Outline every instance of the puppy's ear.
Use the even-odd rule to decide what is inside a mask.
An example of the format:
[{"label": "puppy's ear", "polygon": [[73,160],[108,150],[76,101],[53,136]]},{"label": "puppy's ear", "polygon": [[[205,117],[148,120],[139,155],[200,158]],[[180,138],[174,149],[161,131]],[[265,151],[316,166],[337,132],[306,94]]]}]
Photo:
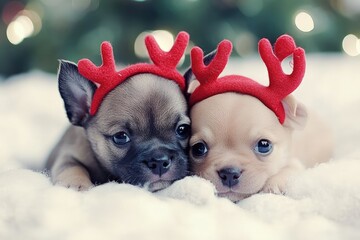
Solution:
[{"label": "puppy's ear", "polygon": [[58,75],[59,88],[60,94],[65,104],[65,107],[68,118],[73,125],[79,126],[83,126],[89,116],[89,110],[91,103],[93,95],[96,89],[96,85],[91,82],[79,74],[77,65],[74,63],[62,60],[60,60],[59,70]]},{"label": "puppy's ear", "polygon": [[194,91],[200,84],[201,83],[197,80],[195,79],[190,82],[188,87],[187,88],[187,93],[191,95]]},{"label": "puppy's ear", "polygon": [[[198,81],[196,80],[191,68],[191,66],[184,74],[185,82],[186,80],[186,86],[187,92],[190,96],[196,88],[200,85]],[[207,65],[211,62],[214,57],[216,53],[216,49],[205,56],[203,59],[204,64]]]},{"label": "puppy's ear", "polygon": [[293,129],[300,130],[304,128],[306,124],[308,116],[306,106],[298,102],[297,101],[292,95],[288,95],[282,102],[283,105],[285,110],[286,115],[285,119],[284,126]]}]

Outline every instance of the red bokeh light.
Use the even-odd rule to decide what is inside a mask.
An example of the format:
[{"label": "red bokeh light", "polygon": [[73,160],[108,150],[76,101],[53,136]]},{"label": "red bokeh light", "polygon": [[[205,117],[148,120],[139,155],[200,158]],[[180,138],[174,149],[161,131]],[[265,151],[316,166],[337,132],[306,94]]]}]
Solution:
[{"label": "red bokeh light", "polygon": [[11,2],[7,3],[3,9],[2,14],[2,19],[5,24],[8,25],[13,19],[17,14],[20,11],[24,9],[24,5],[21,2],[17,1],[9,1]]}]

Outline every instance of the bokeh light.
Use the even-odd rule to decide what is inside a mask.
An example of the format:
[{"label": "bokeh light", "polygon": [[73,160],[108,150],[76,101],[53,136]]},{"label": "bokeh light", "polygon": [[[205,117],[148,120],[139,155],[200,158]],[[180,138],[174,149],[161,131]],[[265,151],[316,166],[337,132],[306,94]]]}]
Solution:
[{"label": "bokeh light", "polygon": [[241,32],[237,37],[234,44],[234,48],[236,52],[237,52],[239,56],[245,57],[245,56],[253,54],[255,51],[257,46],[257,42],[256,38],[251,32],[245,31],[243,32]]},{"label": "bokeh light", "polygon": [[244,1],[238,1],[237,5],[241,12],[245,15],[249,17],[253,17],[259,14],[263,8],[264,6],[263,0],[246,0]]},{"label": "bokeh light", "polygon": [[169,51],[173,45],[174,43],[174,37],[170,32],[163,30],[157,30],[155,31],[149,32],[151,31],[146,31],[139,34],[135,41],[134,47],[135,55],[141,58],[144,58],[149,57],[148,56],[144,41],[146,36],[149,34],[153,35],[153,36],[156,40],[160,48],[164,51]]},{"label": "bokeh light", "polygon": [[22,15],[18,17],[14,20],[14,21],[10,23],[7,29],[7,36],[10,42],[15,45],[21,43],[24,39],[28,37],[32,34],[34,30],[34,26],[30,18],[26,16]]},{"label": "bokeh light", "polygon": [[72,0],[72,5],[76,10],[83,11],[89,9],[91,6],[92,1],[90,0]]},{"label": "bokeh light", "polygon": [[144,45],[145,37],[151,33],[146,31],[139,34],[136,39],[134,45],[134,51],[136,56],[140,58],[144,58],[148,57],[148,56],[145,44]]},{"label": "bokeh light", "polygon": [[334,0],[330,1],[332,7],[343,15],[350,18],[355,17],[360,14],[360,1],[356,0],[343,0],[339,1],[337,0]]},{"label": "bokeh light", "polygon": [[360,39],[356,36],[352,34],[347,34],[349,35],[345,36],[342,42],[342,46],[345,53],[350,56],[358,56],[360,53]]},{"label": "bokeh light", "polygon": [[[150,34],[154,37],[157,42],[159,46],[162,50],[167,52],[170,51],[174,43],[174,35],[168,31],[164,30],[156,30],[154,31],[146,31],[139,34],[136,39],[134,45],[134,51],[136,56],[140,58],[147,58],[149,57],[145,44],[145,37]],[[184,57],[183,55],[178,64],[178,67],[182,65],[185,59],[185,55]]]},{"label": "bokeh light", "polygon": [[40,32],[40,31],[42,27],[42,22],[41,18],[37,12],[30,10],[24,10],[19,13],[20,17],[21,15],[26,16],[30,19],[32,23],[34,28],[31,36],[33,36]]},{"label": "bokeh light", "polygon": [[[4,33],[0,40],[1,58],[0,75],[7,76],[25,71],[35,67],[50,72],[56,72],[54,65],[49,59],[67,58],[74,61],[80,57],[98,57],[98,45],[105,40],[113,42],[121,56],[127,56],[121,59],[124,64],[130,64],[139,61],[149,62],[148,54],[143,40],[147,34],[153,34],[164,51],[168,51],[173,44],[175,35],[180,31],[185,30],[191,34],[191,40],[204,49],[205,54],[212,51],[223,38],[230,39],[234,47],[235,56],[247,57],[257,53],[257,41],[264,37],[274,40],[282,33],[293,35],[299,45],[306,49],[306,53],[319,52],[335,52],[358,56],[360,30],[358,22],[360,14],[360,0],[342,0],[318,1],[314,0],[302,2],[294,1],[289,1],[285,4],[281,1],[253,0],[225,0],[205,1],[199,0],[167,1],[137,0],[110,1],[92,0],[69,0],[65,5],[63,0],[4,0],[0,13],[0,28]],[[189,62],[189,46],[185,57],[187,65]],[[351,32],[355,36],[348,38],[344,37]],[[14,56],[11,60],[4,56]]]},{"label": "bokeh light", "polygon": [[295,18],[295,24],[298,29],[303,32],[309,32],[313,30],[314,28],[314,23],[313,19],[311,15],[303,11],[297,14]]},{"label": "bokeh light", "polygon": [[174,43],[174,37],[169,31],[161,30],[155,30],[157,31],[153,31],[152,34],[156,40],[159,45],[160,48],[164,51],[168,51],[170,50]]},{"label": "bokeh light", "polygon": [[41,25],[41,20],[38,14],[37,14],[33,11],[28,10],[24,10],[19,12],[16,16],[10,23],[7,28],[6,33],[8,39],[11,44],[16,45],[20,43],[25,39],[38,33],[41,29],[42,23]]},{"label": "bokeh light", "polygon": [[10,23],[17,14],[19,12],[24,9],[24,5],[21,2],[17,1],[10,1],[3,7],[2,14],[2,19],[5,24],[10,24]]}]

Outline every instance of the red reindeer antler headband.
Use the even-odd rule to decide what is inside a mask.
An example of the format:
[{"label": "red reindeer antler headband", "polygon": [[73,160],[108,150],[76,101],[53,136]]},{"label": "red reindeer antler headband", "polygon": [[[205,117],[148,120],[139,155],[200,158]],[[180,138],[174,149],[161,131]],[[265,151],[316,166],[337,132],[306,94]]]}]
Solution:
[{"label": "red reindeer antler headband", "polygon": [[[282,35],[277,40],[274,46],[274,52],[268,39],[261,39],[259,42],[259,53],[268,70],[269,80],[269,86],[264,86],[249,78],[238,75],[229,75],[218,78],[218,77],[225,67],[232,51],[232,45],[230,41],[224,40],[218,45],[217,52],[211,63],[206,67],[203,62],[203,51],[197,47],[193,48],[191,52],[191,64],[193,72],[200,84],[195,90],[190,97],[190,107],[207,98],[217,94],[228,92],[236,92],[253,96],[257,98],[265,105],[275,113],[282,125],[285,119],[285,112],[281,101],[299,86],[303,78],[305,71],[305,53],[303,49],[296,46],[293,38],[287,35]],[[293,56],[294,66],[291,74],[285,74],[282,69],[281,65],[281,61],[292,54]]]},{"label": "red reindeer antler headband", "polygon": [[185,89],[185,80],[181,74],[177,71],[176,67],[185,51],[189,41],[189,35],[185,32],[180,32],[176,38],[174,45],[168,53],[161,50],[153,36],[150,35],[145,38],[145,43],[150,57],[154,64],[146,63],[140,63],[129,66],[117,72],[115,68],[115,63],[112,46],[109,42],[103,42],[101,45],[101,49],[102,65],[99,67],[95,66],[89,59],[81,59],[78,63],[78,69],[80,74],[89,80],[98,84],[99,85],[93,97],[90,109],[90,114],[95,115],[103,99],[110,91],[130,77],[142,73],[151,73],[173,81],[177,83],[183,92]]}]

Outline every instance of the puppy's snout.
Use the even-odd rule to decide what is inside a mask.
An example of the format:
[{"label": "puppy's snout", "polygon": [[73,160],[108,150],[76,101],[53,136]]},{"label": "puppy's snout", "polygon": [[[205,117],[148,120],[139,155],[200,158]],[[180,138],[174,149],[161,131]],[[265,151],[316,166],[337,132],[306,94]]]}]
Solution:
[{"label": "puppy's snout", "polygon": [[231,187],[236,185],[239,183],[239,179],[241,175],[242,171],[238,168],[231,167],[233,168],[224,168],[219,171],[218,170],[218,174],[221,179],[223,185],[228,187],[231,188]]},{"label": "puppy's snout", "polygon": [[168,171],[171,165],[171,157],[165,154],[156,154],[149,160],[145,161],[145,163],[150,170],[151,170],[153,174],[161,176]]}]

